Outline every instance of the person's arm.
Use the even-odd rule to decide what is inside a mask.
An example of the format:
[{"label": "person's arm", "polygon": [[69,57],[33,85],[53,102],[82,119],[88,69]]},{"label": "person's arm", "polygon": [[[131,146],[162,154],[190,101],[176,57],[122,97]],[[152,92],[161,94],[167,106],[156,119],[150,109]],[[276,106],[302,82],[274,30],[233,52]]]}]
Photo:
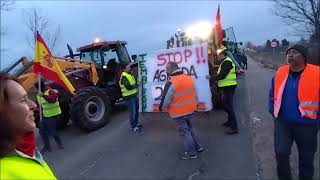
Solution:
[{"label": "person's arm", "polygon": [[161,111],[169,106],[173,97],[175,92],[175,88],[169,80],[165,85],[163,93],[160,104],[159,109]]},{"label": "person's arm", "polygon": [[227,56],[232,60],[235,65],[236,69],[241,69],[240,65],[238,63],[235,59],[231,52],[229,51],[227,51]]},{"label": "person's arm", "polygon": [[269,111],[273,116],[274,108],[274,76],[271,81],[271,85],[269,91]]},{"label": "person's arm", "polygon": [[226,77],[230,71],[233,67],[232,68],[232,63],[229,61],[224,61],[221,65],[221,69],[219,74],[217,75],[215,79],[218,81],[226,78]]}]

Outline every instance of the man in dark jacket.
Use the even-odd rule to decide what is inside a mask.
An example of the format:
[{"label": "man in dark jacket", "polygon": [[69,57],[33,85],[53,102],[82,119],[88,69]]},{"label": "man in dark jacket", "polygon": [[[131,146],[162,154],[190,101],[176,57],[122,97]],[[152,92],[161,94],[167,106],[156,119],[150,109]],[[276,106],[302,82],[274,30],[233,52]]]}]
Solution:
[{"label": "man in dark jacket", "polygon": [[236,73],[236,69],[235,65],[231,59],[227,56],[227,48],[223,46],[221,48],[217,50],[217,52],[218,60],[221,62],[218,70],[217,75],[215,78],[218,82],[218,86],[219,88],[222,92],[222,98],[224,106],[224,108],[228,115],[228,121],[222,124],[222,125],[230,128],[230,129],[226,131],[226,134],[232,135],[233,134],[237,134],[238,132],[238,127],[234,110],[233,103],[233,99],[236,87],[237,87]]}]

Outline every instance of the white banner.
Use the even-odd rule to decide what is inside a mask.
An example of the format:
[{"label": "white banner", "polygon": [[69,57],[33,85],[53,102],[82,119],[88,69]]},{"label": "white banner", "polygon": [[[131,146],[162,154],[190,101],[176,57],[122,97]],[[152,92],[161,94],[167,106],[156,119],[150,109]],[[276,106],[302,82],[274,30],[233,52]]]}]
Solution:
[{"label": "white banner", "polygon": [[210,88],[209,81],[206,77],[209,75],[208,62],[208,48],[207,43],[203,43],[205,44],[200,44],[181,48],[169,49],[153,52],[139,56],[139,80],[141,84],[139,88],[139,99],[140,103],[139,112],[154,112],[156,108],[160,103],[163,90],[168,77],[167,76],[165,68],[167,63],[171,61],[177,62],[180,69],[182,69],[184,73],[190,75],[194,79],[195,83],[198,101],[198,111],[208,111],[212,109],[211,93]]}]

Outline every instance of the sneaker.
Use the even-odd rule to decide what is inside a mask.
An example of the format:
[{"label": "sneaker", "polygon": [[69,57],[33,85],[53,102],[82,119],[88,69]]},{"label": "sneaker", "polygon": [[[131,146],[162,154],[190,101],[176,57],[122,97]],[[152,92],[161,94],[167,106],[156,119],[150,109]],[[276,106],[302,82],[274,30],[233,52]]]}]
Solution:
[{"label": "sneaker", "polygon": [[185,160],[191,159],[195,159],[199,156],[196,154],[191,154],[187,152],[181,152],[183,153],[179,154],[179,158]]},{"label": "sneaker", "polygon": [[200,152],[198,153],[203,152],[204,148],[203,150],[203,147],[199,147],[197,150],[197,152]]},{"label": "sneaker", "polygon": [[133,128],[133,132],[141,132],[141,130],[138,126]]},{"label": "sneaker", "polygon": [[64,149],[64,146],[61,145],[57,148],[61,149]]}]

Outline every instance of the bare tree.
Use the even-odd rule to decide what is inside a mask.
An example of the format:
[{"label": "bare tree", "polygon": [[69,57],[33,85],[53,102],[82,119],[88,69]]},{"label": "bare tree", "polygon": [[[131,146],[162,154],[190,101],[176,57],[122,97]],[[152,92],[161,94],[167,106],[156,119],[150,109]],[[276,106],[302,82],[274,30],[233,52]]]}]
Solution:
[{"label": "bare tree", "polygon": [[1,0],[0,6],[0,10],[3,11],[7,11],[12,10],[12,5],[16,2],[13,0]]},{"label": "bare tree", "polygon": [[273,0],[275,4],[274,10],[275,14],[283,19],[285,23],[293,27],[297,32],[297,35],[302,35],[298,33],[303,33],[313,37],[319,42],[320,42],[320,0]]},{"label": "bare tree", "polygon": [[[4,11],[9,11],[13,9],[13,7],[12,7],[15,2],[14,0],[1,0],[0,3],[1,1],[0,6],[0,12],[2,13]],[[1,27],[0,36],[6,35],[6,28],[2,26]]]},{"label": "bare tree", "polygon": [[26,36],[26,40],[30,48],[33,49],[37,38],[36,32],[38,31],[47,43],[48,47],[51,51],[54,51],[60,38],[61,33],[60,35],[61,29],[59,24],[55,29],[53,25],[47,16],[45,16],[40,9],[33,8],[28,10],[24,11],[25,23],[28,29],[28,35]]}]

